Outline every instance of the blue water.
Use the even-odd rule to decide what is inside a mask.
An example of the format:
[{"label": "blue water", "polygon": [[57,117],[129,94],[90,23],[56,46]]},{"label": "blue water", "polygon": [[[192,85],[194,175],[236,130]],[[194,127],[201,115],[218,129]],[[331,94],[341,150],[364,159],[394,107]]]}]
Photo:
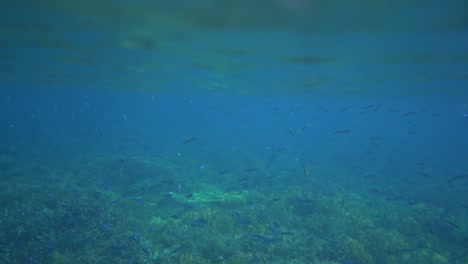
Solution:
[{"label": "blue water", "polygon": [[457,0],[450,4],[416,1],[357,2],[353,6],[341,1],[199,2],[186,1],[183,6],[164,1],[132,1],[88,3],[48,1],[43,3],[3,4],[0,13],[0,180],[0,263],[468,263],[468,196],[468,91],[468,70],[466,4]]}]

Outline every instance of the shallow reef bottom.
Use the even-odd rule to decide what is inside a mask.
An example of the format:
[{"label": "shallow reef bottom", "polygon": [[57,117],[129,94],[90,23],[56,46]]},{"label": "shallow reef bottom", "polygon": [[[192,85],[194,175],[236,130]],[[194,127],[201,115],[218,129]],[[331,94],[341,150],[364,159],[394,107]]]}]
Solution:
[{"label": "shallow reef bottom", "polygon": [[364,264],[375,263],[468,263],[468,258],[465,253],[468,235],[466,219],[454,214],[448,214],[444,208],[427,202],[392,201],[358,189],[346,188],[338,181],[302,179],[295,171],[281,171],[270,168],[254,175],[235,172],[221,179],[218,173],[207,171],[202,175],[194,176],[190,168],[160,157],[131,158],[123,162],[116,158],[99,157],[73,162],[27,163],[19,165],[10,161],[3,161],[4,175],[15,175],[2,179],[4,183],[0,188],[2,208],[0,215],[0,257],[3,263],[313,263],[331,264],[356,263]]}]

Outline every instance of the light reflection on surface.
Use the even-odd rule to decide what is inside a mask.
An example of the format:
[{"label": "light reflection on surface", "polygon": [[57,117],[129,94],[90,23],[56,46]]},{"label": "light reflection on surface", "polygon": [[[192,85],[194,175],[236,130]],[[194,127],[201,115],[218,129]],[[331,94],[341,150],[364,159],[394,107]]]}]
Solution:
[{"label": "light reflection on surface", "polygon": [[432,4],[421,1],[353,1],[352,5],[345,1],[276,0],[271,1],[186,1],[182,3],[170,1],[102,1],[98,3],[82,1],[47,1],[40,4],[11,4],[2,8],[0,51],[0,78],[4,85],[15,87],[79,87],[96,89],[151,90],[168,90],[178,92],[205,92],[235,94],[344,95],[349,96],[358,94],[389,95],[432,93],[441,90],[456,93],[462,93],[468,79],[463,70],[468,62],[468,52],[464,48],[468,40],[464,4],[460,1],[449,4]]}]

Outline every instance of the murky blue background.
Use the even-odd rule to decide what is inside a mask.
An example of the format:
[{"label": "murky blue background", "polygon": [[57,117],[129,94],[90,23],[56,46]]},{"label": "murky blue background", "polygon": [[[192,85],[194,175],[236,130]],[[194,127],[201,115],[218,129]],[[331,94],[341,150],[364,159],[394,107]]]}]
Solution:
[{"label": "murky blue background", "polygon": [[[0,4],[0,154],[4,163],[20,168],[26,164],[73,163],[97,157],[120,159],[161,156],[193,174],[199,173],[201,164],[217,178],[217,171],[242,169],[292,171],[282,182],[286,189],[291,177],[310,176],[305,167],[324,182],[332,181],[361,195],[372,195],[435,206],[444,211],[433,217],[455,225],[457,239],[445,238],[466,250],[467,210],[468,164],[468,4],[464,1],[351,1],[278,0],[274,1],[98,1],[25,1]],[[464,263],[461,254],[444,249],[441,254],[454,263]],[[377,263],[330,255],[324,258],[346,263]],[[26,262],[34,263],[50,260],[52,250],[41,257],[29,257]],[[19,263],[27,260],[3,253],[4,263]],[[5,165],[2,177],[11,179],[11,167]],[[256,185],[267,184],[268,180],[257,180]],[[429,263],[446,263],[438,259]]]}]

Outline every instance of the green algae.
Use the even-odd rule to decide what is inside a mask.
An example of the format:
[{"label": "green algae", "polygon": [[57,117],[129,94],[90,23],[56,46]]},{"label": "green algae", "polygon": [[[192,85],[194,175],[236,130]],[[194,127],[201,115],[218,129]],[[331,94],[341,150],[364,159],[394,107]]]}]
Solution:
[{"label": "green algae", "polygon": [[[328,194],[321,192],[320,179],[316,180],[308,193],[304,193],[301,184],[288,181],[289,185],[253,186],[246,190],[222,192],[223,186],[215,183],[217,174],[208,170],[203,171],[202,179],[193,177],[193,172],[183,174],[185,168],[162,158],[131,158],[122,163],[116,159],[94,159],[84,164],[76,164],[68,171],[53,171],[48,176],[54,178],[53,184],[40,189],[31,181],[16,186],[15,192],[5,192],[5,210],[1,217],[5,238],[17,240],[22,250],[20,257],[25,258],[34,253],[33,248],[42,248],[44,253],[38,260],[43,262],[96,263],[132,261],[136,263],[172,263],[176,261],[183,263],[268,263],[340,263],[345,261],[363,263],[465,263],[459,245],[442,242],[458,239],[461,243],[466,236],[463,222],[454,215],[437,222],[431,220],[433,215],[441,215],[441,207],[418,202],[410,207],[378,200],[371,200],[353,190],[344,190],[338,182],[331,186],[335,192]],[[96,178],[109,172],[111,167],[114,176],[111,190],[95,184]],[[66,247],[57,249],[52,256],[45,245],[51,239],[44,235],[52,229],[57,234],[53,239]],[[56,175],[72,175],[80,184],[68,184],[70,177],[61,178]],[[24,167],[16,174],[26,175],[35,168]],[[181,191],[172,192],[180,181],[183,185]],[[2,257],[14,258],[7,249]],[[26,201],[20,204],[9,202],[14,200]],[[37,212],[26,217],[23,212]],[[253,234],[266,239],[253,239]],[[454,227],[451,222],[459,224],[460,228]],[[287,172],[280,172],[283,177],[287,177]],[[89,238],[97,239],[88,243]],[[171,182],[165,179],[177,179]]]},{"label": "green algae", "polygon": [[242,193],[238,193],[222,192],[214,190],[213,191],[199,192],[195,192],[189,197],[177,194],[178,193],[172,193],[172,197],[177,201],[183,203],[241,203],[245,202],[245,195]]}]

